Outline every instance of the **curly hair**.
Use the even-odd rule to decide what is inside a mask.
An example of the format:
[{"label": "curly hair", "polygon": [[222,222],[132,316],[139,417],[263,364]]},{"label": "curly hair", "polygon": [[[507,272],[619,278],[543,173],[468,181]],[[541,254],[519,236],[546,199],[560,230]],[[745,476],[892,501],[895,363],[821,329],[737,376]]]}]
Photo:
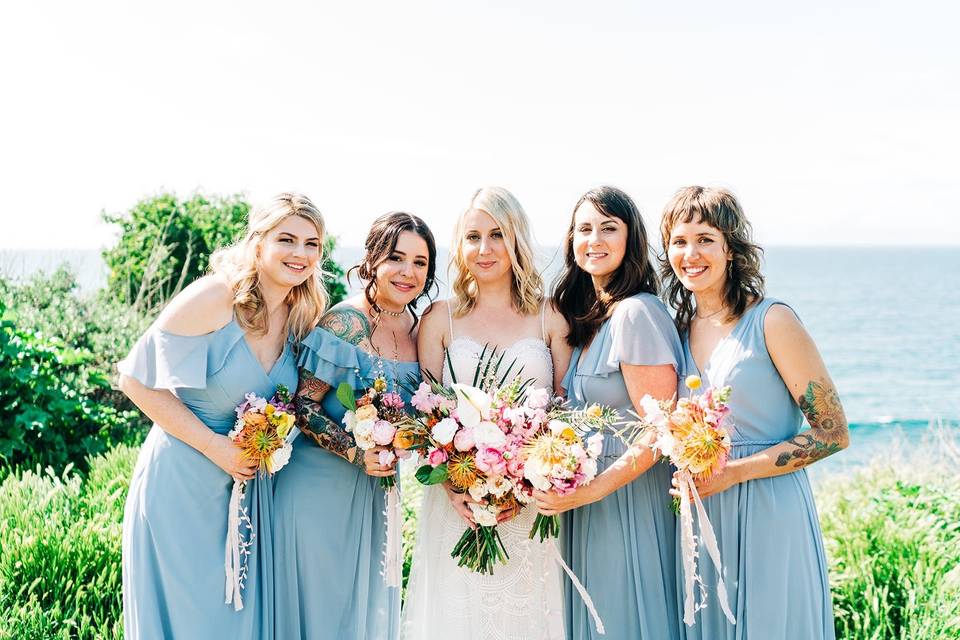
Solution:
[{"label": "curly hair", "polygon": [[[651,260],[647,233],[639,210],[629,195],[616,187],[600,186],[585,193],[574,207],[565,241],[565,268],[557,278],[554,294],[554,306],[564,316],[570,329],[566,340],[571,347],[583,347],[588,344],[619,301],[642,292],[656,295],[659,284],[655,267]],[[624,222],[627,228],[627,240],[623,260],[598,297],[591,276],[576,264],[573,246],[576,212],[584,202],[589,202],[604,216],[616,218]]]},{"label": "curly hair", "polygon": [[461,317],[474,308],[479,293],[475,279],[468,269],[463,253],[464,227],[467,212],[478,210],[487,213],[497,224],[503,234],[504,244],[511,263],[512,273],[511,291],[513,307],[522,314],[537,313],[544,298],[542,278],[537,268],[528,218],[519,202],[512,193],[502,187],[486,187],[475,191],[467,208],[459,218],[455,228],[452,246],[451,265],[455,273],[451,288],[453,295],[453,316]]},{"label": "curly hair", "polygon": [[740,318],[749,306],[763,298],[765,281],[761,271],[763,249],[752,241],[752,228],[734,194],[727,189],[698,186],[689,186],[679,190],[666,205],[661,220],[660,231],[664,254],[661,258],[661,273],[664,284],[664,298],[676,311],[676,324],[681,333],[688,330],[695,311],[692,293],[685,288],[670,265],[668,254],[673,228],[680,223],[700,222],[715,228],[722,233],[727,247],[732,256],[727,269],[727,276],[724,286],[723,301],[729,312],[728,320]]},{"label": "curly hair", "polygon": [[436,287],[435,277],[436,265],[436,245],[432,232],[422,219],[412,214],[404,212],[391,212],[378,217],[372,224],[364,244],[365,252],[360,263],[350,268],[347,273],[348,280],[355,271],[359,278],[367,283],[364,289],[364,295],[373,310],[379,309],[376,299],[377,288],[376,279],[377,268],[394,252],[400,234],[408,231],[414,233],[424,240],[427,246],[428,254],[427,274],[422,292],[407,305],[414,320],[410,333],[416,328],[418,321],[416,306],[421,299],[426,297],[428,302],[432,301],[431,289]]},{"label": "curly hair", "polygon": [[320,241],[321,251],[314,273],[299,285],[292,288],[285,301],[290,307],[286,330],[298,340],[303,339],[318,322],[328,303],[328,296],[322,280],[326,274],[321,267],[323,260],[322,250],[326,224],[321,213],[307,196],[299,193],[283,192],[257,208],[249,215],[246,235],[234,245],[217,250],[210,258],[210,272],[224,275],[234,293],[233,304],[239,326],[255,335],[265,335],[269,326],[268,311],[264,300],[258,265],[257,250],[265,235],[288,217],[299,216],[314,224]]}]

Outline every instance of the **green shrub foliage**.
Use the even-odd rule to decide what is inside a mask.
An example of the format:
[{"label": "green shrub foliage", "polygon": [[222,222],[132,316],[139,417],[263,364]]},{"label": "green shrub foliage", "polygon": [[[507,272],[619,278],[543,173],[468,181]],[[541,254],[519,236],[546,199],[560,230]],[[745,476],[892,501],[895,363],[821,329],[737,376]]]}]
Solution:
[{"label": "green shrub foliage", "polygon": [[[224,197],[196,194],[183,201],[170,192],[140,200],[129,212],[114,215],[103,213],[104,221],[120,226],[120,236],[116,246],[103,252],[103,257],[109,269],[107,289],[111,296],[132,306],[134,310],[154,313],[184,287],[207,271],[210,257],[215,250],[239,240],[244,231],[251,205],[238,195]],[[342,300],[346,292],[342,270],[331,258],[335,244],[333,236],[328,236],[325,245],[326,260],[322,268],[331,276],[325,282],[334,304]]]},{"label": "green shrub foliage", "polygon": [[62,340],[17,327],[4,312],[4,304],[0,302],[0,430],[0,469],[38,464],[61,469],[74,460],[83,461],[89,454],[100,453],[122,438],[129,418],[133,415],[97,399],[111,389],[108,377],[91,365],[92,356],[89,351],[68,347]]}]

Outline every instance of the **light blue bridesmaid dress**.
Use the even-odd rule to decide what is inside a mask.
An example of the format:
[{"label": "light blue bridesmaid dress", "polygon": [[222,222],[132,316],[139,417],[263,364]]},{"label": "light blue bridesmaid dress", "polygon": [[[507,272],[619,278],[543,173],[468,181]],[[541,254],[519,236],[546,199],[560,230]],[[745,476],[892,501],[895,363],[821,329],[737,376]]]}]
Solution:
[{"label": "light blue bridesmaid dress", "polygon": [[[224,563],[229,501],[234,480],[201,453],[154,425],[140,451],[126,501],[122,541],[122,568],[125,636],[127,640],[236,638],[248,639],[269,637],[272,625],[272,496],[270,480],[257,478],[248,482],[245,501],[253,530],[243,532],[254,542],[247,560],[248,571],[242,595],[245,607],[239,612],[225,602],[225,574]],[[218,331],[194,337],[176,335],[151,327],[117,368],[151,389],[170,389],[203,423],[219,434],[229,433],[236,419],[235,408],[249,391],[269,399],[279,383],[295,390],[297,382],[296,364],[289,341],[271,371],[266,372],[244,339],[244,332],[235,319]]]},{"label": "light blue bridesmaid dress", "polygon": [[[275,518],[274,522],[276,603],[275,627],[277,640],[306,640],[397,639],[400,619],[400,588],[388,588],[381,573],[385,539],[385,495],[378,478],[367,475],[361,468],[328,451],[301,434],[294,442],[294,451],[288,466],[275,476]],[[331,387],[321,403],[326,414],[338,425],[346,411],[335,397],[336,387],[346,381],[356,390],[368,389],[382,367],[390,391],[398,391],[409,404],[409,394],[398,386],[411,375],[420,378],[418,362],[381,361],[320,327],[314,329],[301,344],[300,366]]]},{"label": "light blue bridesmaid dress", "polygon": [[[818,640],[835,638],[826,560],[818,517],[806,470],[799,470],[780,476],[746,481],[705,499],[704,507],[716,533],[730,606],[738,624],[731,626],[716,603],[716,570],[701,546],[698,569],[707,589],[708,607],[697,613],[695,626],[685,627],[681,610],[678,624],[688,640]],[[718,343],[703,371],[699,371],[689,347],[688,335],[683,338],[688,373],[700,374],[704,388],[731,386],[729,421],[733,444],[731,459],[745,458],[795,436],[801,428],[802,416],[767,352],[763,326],[767,310],[779,301],[767,298],[747,309],[729,335]],[[682,566],[677,563],[678,598],[682,598]]]},{"label": "light blue bridesmaid dress", "polygon": [[[606,628],[606,635],[598,636],[591,618],[579,595],[567,585],[565,596],[567,636],[572,639],[639,640],[672,640],[678,638],[675,565],[676,559],[675,517],[671,509],[671,467],[660,461],[632,482],[600,500],[564,514],[561,542],[566,561],[586,587]],[[634,410],[619,365],[672,365],[680,372],[683,350],[673,322],[661,300],[644,292],[619,302],[610,318],[601,327],[586,351],[575,349],[563,385],[572,404],[580,407],[596,403],[616,408],[625,420],[636,419],[629,413]],[[601,471],[626,452],[622,441],[610,435],[605,438]]]}]

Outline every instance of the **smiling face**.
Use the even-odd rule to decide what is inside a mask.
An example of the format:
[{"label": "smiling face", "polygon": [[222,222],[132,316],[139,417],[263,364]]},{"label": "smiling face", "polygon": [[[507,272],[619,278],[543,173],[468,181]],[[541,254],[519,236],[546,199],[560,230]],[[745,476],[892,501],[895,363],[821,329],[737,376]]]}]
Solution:
[{"label": "smiling face", "polygon": [[512,265],[505,242],[504,233],[494,218],[481,209],[472,209],[463,215],[463,233],[460,239],[460,248],[466,267],[479,284],[497,282],[511,277]]},{"label": "smiling face", "polygon": [[264,234],[258,247],[260,277],[265,281],[284,288],[290,288],[298,286],[314,275],[321,253],[321,238],[317,228],[312,221],[297,215],[290,215]]},{"label": "smiling face", "polygon": [[392,252],[376,266],[374,278],[376,283],[376,302],[380,308],[389,311],[398,311],[418,297],[423,290],[428,276],[429,254],[427,242],[419,235],[411,231],[403,231],[398,235],[396,244]]},{"label": "smiling face", "polygon": [[617,217],[604,215],[590,201],[584,200],[577,209],[574,215],[572,240],[573,254],[577,266],[590,275],[597,286],[603,286],[622,264],[626,251],[628,232],[627,224]]},{"label": "smiling face", "polygon": [[689,222],[677,222],[670,231],[668,259],[675,275],[684,287],[695,294],[722,294],[726,283],[728,263],[732,258],[723,233],[719,229],[699,220]]}]

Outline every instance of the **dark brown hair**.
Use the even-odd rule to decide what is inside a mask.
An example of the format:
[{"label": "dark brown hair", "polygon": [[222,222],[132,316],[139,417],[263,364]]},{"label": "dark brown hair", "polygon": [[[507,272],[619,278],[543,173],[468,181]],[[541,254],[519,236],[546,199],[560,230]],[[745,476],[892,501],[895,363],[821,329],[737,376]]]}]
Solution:
[{"label": "dark brown hair", "polygon": [[681,333],[688,330],[694,314],[692,293],[684,287],[672,269],[668,255],[672,230],[677,224],[695,222],[704,223],[720,231],[732,257],[728,265],[723,300],[730,313],[727,319],[740,318],[748,306],[764,298],[764,278],[761,272],[763,249],[752,241],[752,228],[735,196],[728,189],[690,186],[679,190],[667,204],[662,215],[660,230],[664,254],[661,260],[661,269],[665,290],[665,299],[676,311],[676,324]]},{"label": "dark brown hair", "polygon": [[[583,347],[590,341],[610,314],[616,302],[642,292],[657,294],[658,285],[656,270],[650,259],[647,234],[639,211],[630,197],[623,191],[611,186],[602,186],[590,190],[580,198],[573,210],[566,237],[565,268],[556,281],[554,293],[554,306],[564,316],[570,329],[567,339],[568,344],[574,347]],[[585,202],[589,202],[604,216],[616,218],[627,224],[627,240],[623,261],[606,284],[600,298],[595,291],[591,276],[576,264],[573,247],[576,211]]]},{"label": "dark brown hair", "polygon": [[390,212],[377,218],[372,224],[364,245],[365,253],[360,263],[349,269],[347,273],[348,282],[352,273],[356,272],[360,279],[367,282],[363,292],[367,301],[375,310],[379,308],[375,301],[377,289],[375,277],[377,268],[394,252],[400,234],[407,231],[415,233],[425,241],[428,251],[427,274],[422,292],[407,305],[414,319],[411,332],[416,328],[418,321],[416,306],[419,301],[425,297],[430,303],[434,297],[430,290],[437,286],[435,282],[436,262],[436,246],[433,234],[424,221],[415,215],[404,212]]}]

